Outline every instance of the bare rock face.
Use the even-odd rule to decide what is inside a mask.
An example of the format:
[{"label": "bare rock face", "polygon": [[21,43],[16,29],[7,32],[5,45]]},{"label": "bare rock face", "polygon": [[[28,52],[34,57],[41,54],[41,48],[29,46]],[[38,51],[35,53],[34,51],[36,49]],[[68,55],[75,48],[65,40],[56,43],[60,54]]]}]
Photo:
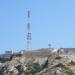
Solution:
[{"label": "bare rock face", "polygon": [[18,75],[19,73],[17,69],[15,69],[12,74],[13,75]]},{"label": "bare rock face", "polygon": [[[63,63],[65,66],[66,62],[72,61],[70,60],[74,60],[75,62],[75,59],[73,55],[72,54],[70,55],[63,54],[65,55],[62,54],[60,55],[61,54],[58,55],[54,53],[50,55],[48,55],[51,54],[49,52],[48,50],[47,52],[43,51],[42,53],[42,50],[40,54],[40,51],[37,52],[39,53],[35,52],[35,53],[31,54],[33,53],[28,53],[27,55],[27,53],[21,56],[16,56],[12,58],[12,60],[4,62],[5,63],[0,63],[0,75],[27,75],[25,74],[31,75],[35,75],[35,71],[37,73],[38,71],[39,73],[41,69],[48,69],[49,67],[49,71],[52,66],[53,68],[54,66],[53,71],[56,70],[54,68],[56,67],[57,70],[57,66],[59,68],[60,66],[60,68],[64,67],[63,68],[66,66],[62,67],[64,66],[62,65]],[[60,56],[62,58],[57,58]],[[37,53],[37,55],[35,54],[36,53]],[[46,53],[49,53],[50,54],[48,54]],[[58,70],[57,72],[59,72]],[[30,74],[31,73],[33,74]]]},{"label": "bare rock face", "polygon": [[45,63],[48,59],[48,57],[38,57],[32,62],[35,63],[39,63],[41,65],[45,64]]},{"label": "bare rock face", "polygon": [[0,67],[0,75],[17,75],[18,74],[18,70],[14,67],[16,66],[14,66],[9,63],[5,63],[1,66]]},{"label": "bare rock face", "polygon": [[35,69],[32,69],[33,64],[32,66],[33,63],[38,63],[41,67],[41,65],[45,64],[45,62],[49,59],[46,57],[33,57],[35,58],[31,57],[19,56],[21,57],[15,57],[10,61],[6,61],[5,63],[1,63],[0,66],[0,75],[24,75],[25,71],[27,71],[28,67],[31,67],[32,71],[33,70]]}]

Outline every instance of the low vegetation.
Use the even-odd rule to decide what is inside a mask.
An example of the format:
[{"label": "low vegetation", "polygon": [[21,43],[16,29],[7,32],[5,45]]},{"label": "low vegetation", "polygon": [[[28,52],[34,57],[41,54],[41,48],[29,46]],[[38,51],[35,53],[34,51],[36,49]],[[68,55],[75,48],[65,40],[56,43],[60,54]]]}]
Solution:
[{"label": "low vegetation", "polygon": [[29,68],[23,73],[26,75],[34,75],[42,70],[42,66],[41,66],[37,63],[33,63],[32,66],[27,67]]}]

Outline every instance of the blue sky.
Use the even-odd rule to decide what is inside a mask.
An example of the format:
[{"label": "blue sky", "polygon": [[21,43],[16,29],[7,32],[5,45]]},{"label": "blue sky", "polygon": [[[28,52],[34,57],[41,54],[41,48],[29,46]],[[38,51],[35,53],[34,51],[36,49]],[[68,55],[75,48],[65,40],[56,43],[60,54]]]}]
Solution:
[{"label": "blue sky", "polygon": [[5,50],[9,50],[18,51],[22,49],[25,49],[27,44],[26,45],[27,39],[26,41],[27,35],[26,37],[27,33],[27,11],[30,10],[31,12],[31,24],[32,28],[31,26],[32,36],[32,47],[33,49],[42,48],[47,48],[49,43],[53,44],[52,45],[52,47],[56,48],[65,47],[75,47],[75,0],[0,0],[0,52],[4,52]]}]

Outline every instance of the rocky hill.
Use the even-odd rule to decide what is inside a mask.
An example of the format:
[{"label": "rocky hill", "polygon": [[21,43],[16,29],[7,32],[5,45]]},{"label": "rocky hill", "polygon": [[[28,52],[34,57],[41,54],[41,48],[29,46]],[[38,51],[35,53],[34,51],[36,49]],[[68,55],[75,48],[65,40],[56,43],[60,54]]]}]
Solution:
[{"label": "rocky hill", "polygon": [[[48,48],[44,49],[43,48],[35,51],[30,52],[30,51],[21,50],[23,51],[19,52],[23,54],[14,54],[12,55],[12,59],[4,62],[0,61],[0,75],[54,75],[58,74],[63,75],[75,75],[75,56],[74,52],[69,52],[67,53],[61,49],[46,49]],[[53,50],[55,51],[52,51]]]}]

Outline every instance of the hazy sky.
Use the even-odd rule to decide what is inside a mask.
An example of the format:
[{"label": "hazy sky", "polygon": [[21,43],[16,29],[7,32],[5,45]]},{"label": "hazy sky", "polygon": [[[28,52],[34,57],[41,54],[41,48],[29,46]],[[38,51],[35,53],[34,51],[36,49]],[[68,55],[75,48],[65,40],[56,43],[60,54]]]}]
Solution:
[{"label": "hazy sky", "polygon": [[0,0],[0,52],[2,52],[6,50],[12,50],[17,51],[23,49],[27,48],[26,47],[27,40],[26,42],[27,34],[27,11],[30,10],[31,12],[31,24],[32,28],[31,26],[32,36],[32,47],[33,49],[42,48],[47,48],[49,43],[53,44],[52,45],[52,47],[58,48],[63,47],[75,47],[75,0]]}]

